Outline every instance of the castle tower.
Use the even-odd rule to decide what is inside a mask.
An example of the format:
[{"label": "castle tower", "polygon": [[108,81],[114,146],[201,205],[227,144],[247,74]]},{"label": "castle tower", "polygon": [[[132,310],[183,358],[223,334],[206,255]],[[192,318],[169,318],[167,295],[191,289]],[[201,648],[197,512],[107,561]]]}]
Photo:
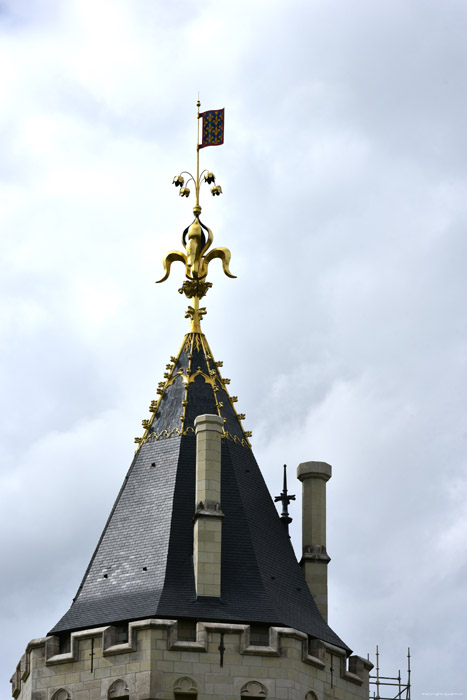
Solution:
[{"label": "castle tower", "polygon": [[[222,192],[210,171],[199,174],[199,149],[207,145],[218,145],[223,139],[223,111],[198,113],[203,120],[203,141],[197,145],[197,177],[189,176],[195,187],[194,221],[182,234],[185,252],[171,251],[164,261],[166,280],[175,261],[184,263],[186,278],[181,290],[191,301],[187,314],[191,324],[177,353],[171,357],[137,441],[137,451],[71,606],[46,637],[30,641],[12,679],[12,695],[20,700],[192,700],[210,698],[225,700],[252,698],[302,700],[368,698],[368,676],[371,664],[352,652],[327,623],[327,557],[324,535],[325,510],[324,477],[316,476],[318,462],[300,465],[299,476],[306,488],[302,569],[298,564],[287,531],[277,513],[251,449],[250,434],[244,430],[232,396],[200,325],[206,310],[199,303],[212,285],[206,280],[210,261],[219,259],[229,277],[230,252],[224,248],[211,248],[213,233],[201,222],[200,189],[202,181],[212,185],[213,195]],[[181,174],[173,180],[184,197],[190,193]]]}]

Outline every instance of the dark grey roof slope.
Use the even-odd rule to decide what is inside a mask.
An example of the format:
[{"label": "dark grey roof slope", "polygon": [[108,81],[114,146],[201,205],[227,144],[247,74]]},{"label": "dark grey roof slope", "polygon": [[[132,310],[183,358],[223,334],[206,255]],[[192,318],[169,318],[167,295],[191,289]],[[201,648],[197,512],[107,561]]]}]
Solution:
[{"label": "dark grey roof slope", "polygon": [[[283,527],[208,345],[202,333],[189,333],[185,338],[179,356],[173,358],[163,385],[135,457],[71,608],[50,632],[55,633],[149,617],[182,618],[260,623],[290,626],[346,649],[345,645],[320,616],[295,557],[290,541]],[[196,415],[216,412],[223,417],[225,434],[222,443],[222,469],[221,502],[224,515],[222,535],[222,593],[220,598],[196,598],[193,565],[193,518],[195,502],[195,437],[193,424]]]}]

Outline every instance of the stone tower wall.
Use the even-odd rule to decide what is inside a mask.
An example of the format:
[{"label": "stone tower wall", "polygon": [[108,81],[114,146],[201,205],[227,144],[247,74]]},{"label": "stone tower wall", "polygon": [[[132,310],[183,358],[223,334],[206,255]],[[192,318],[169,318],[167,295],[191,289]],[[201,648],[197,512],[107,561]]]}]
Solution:
[{"label": "stone tower wall", "polygon": [[372,664],[359,656],[352,656],[347,660],[342,649],[308,638],[305,634],[291,628],[273,627],[269,628],[269,643],[264,646],[250,644],[250,626],[246,625],[198,622],[196,626],[196,641],[179,640],[177,621],[151,619],[129,623],[127,642],[118,643],[119,632],[112,626],[90,629],[72,633],[68,652],[60,653],[58,636],[31,640],[12,679],[12,695],[19,700],[167,700],[244,700],[251,698],[290,700],[355,700],[369,697],[369,674]]}]

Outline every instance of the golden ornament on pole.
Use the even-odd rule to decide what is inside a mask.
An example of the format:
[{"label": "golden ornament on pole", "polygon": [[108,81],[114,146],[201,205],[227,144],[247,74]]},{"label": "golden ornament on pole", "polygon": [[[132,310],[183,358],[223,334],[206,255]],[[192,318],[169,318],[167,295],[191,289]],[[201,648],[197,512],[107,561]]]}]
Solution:
[{"label": "golden ornament on pole", "polygon": [[[183,197],[189,197],[190,191],[187,185],[191,181],[195,187],[196,202],[193,208],[195,218],[191,225],[185,229],[182,235],[182,242],[186,252],[178,251],[170,251],[163,260],[164,276],[156,283],[161,283],[169,277],[172,263],[179,261],[185,265],[185,275],[187,279],[178,291],[185,294],[188,298],[193,300],[193,306],[190,306],[187,315],[192,321],[191,332],[201,332],[200,321],[206,310],[199,308],[199,300],[205,295],[212,284],[206,281],[209,263],[216,258],[221,261],[224,272],[228,277],[235,278],[229,268],[231,254],[229,248],[219,247],[209,250],[213,241],[213,232],[200,221],[201,208],[200,203],[200,189],[202,182],[213,185],[211,192],[213,196],[218,196],[223,193],[221,186],[215,184],[215,174],[207,170],[199,172],[199,149],[209,146],[222,145],[224,138],[224,109],[199,113],[200,102],[198,99],[197,106],[197,147],[196,178],[187,171],[183,171],[173,179],[174,186],[180,188],[179,195]],[[202,143],[199,142],[199,125],[201,117],[203,121],[203,134]],[[184,175],[188,177],[185,181]]]}]

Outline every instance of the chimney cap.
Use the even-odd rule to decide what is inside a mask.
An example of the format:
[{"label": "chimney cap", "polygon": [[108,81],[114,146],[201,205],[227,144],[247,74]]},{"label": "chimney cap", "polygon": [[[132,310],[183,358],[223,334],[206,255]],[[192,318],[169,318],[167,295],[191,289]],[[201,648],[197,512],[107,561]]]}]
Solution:
[{"label": "chimney cap", "polygon": [[328,481],[332,475],[332,469],[331,465],[325,462],[315,461],[309,461],[307,462],[300,463],[297,469],[297,478],[301,481],[311,478],[319,478]]},{"label": "chimney cap", "polygon": [[213,414],[203,414],[197,416],[194,422],[195,432],[197,433],[200,431],[213,430],[221,433],[224,423],[223,418],[217,415]]}]

